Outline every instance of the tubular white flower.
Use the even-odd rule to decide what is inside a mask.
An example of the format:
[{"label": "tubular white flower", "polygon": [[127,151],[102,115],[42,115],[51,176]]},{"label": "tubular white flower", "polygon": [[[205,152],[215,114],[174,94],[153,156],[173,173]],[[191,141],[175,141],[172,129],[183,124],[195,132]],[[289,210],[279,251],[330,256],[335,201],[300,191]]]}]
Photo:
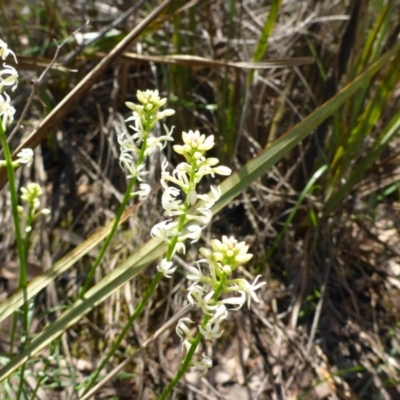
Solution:
[{"label": "tubular white flower", "polygon": [[187,297],[189,301],[192,305],[195,305],[201,309],[203,313],[207,315],[211,315],[213,311],[219,307],[215,303],[213,299],[214,291],[212,291],[203,297],[204,289],[200,286],[195,284],[190,287],[188,292]]},{"label": "tubular white flower", "polygon": [[199,262],[196,262],[197,268],[192,266],[190,266],[187,268],[189,272],[186,274],[186,278],[189,280],[193,281],[195,284],[201,282],[208,282],[211,280],[203,274],[200,266]]},{"label": "tubular white flower", "polygon": [[140,149],[135,144],[133,136],[129,136],[127,132],[123,132],[123,133],[117,135],[117,139],[120,146],[121,147],[121,151],[127,153],[133,152],[134,154],[138,154],[140,153]]},{"label": "tubular white flower", "polygon": [[204,207],[209,209],[218,201],[221,196],[221,190],[220,186],[212,186],[210,187],[211,191],[211,194],[206,194],[198,195],[197,197],[205,202]]},{"label": "tubular white flower", "polygon": [[187,214],[187,220],[195,220],[199,222],[205,226],[207,226],[211,220],[213,215],[211,211],[208,208],[200,207],[195,210],[201,215],[197,215]]},{"label": "tubular white flower", "polygon": [[249,310],[250,308],[251,300],[253,300],[258,303],[260,301],[259,300],[255,292],[255,291],[267,283],[265,282],[261,282],[257,284],[258,279],[262,276],[258,275],[255,279],[253,283],[251,285],[247,280],[243,279],[239,279],[235,280],[235,284],[228,288],[229,291],[237,291],[241,293],[243,295],[247,296],[247,303]]},{"label": "tubular white flower", "polygon": [[168,132],[168,130],[164,124],[164,127],[166,131],[166,135],[165,135],[158,137],[154,137],[150,136],[147,140],[147,147],[145,152],[145,156],[147,156],[153,153],[153,152],[158,146],[159,150],[161,150],[166,147],[168,141],[172,141],[174,140],[172,136],[173,131],[173,127]]},{"label": "tubular white flower", "polygon": [[203,357],[201,361],[200,362],[198,361],[193,360],[192,362],[195,367],[201,371],[200,377],[206,374],[211,367],[212,369],[213,364],[211,359],[208,357],[207,357],[205,353],[203,353]]},{"label": "tubular white flower", "polygon": [[[3,63],[3,65],[0,69],[0,122],[4,130],[6,129],[9,124],[13,121],[15,112],[15,108],[11,104],[11,100],[8,94],[3,91],[7,89],[15,90],[18,84],[18,74],[17,70],[13,67]],[[4,60],[11,54],[16,62],[17,62],[15,54],[9,49],[7,44],[0,39],[0,57]],[[0,161],[0,165],[5,165],[3,161]]]},{"label": "tubular white flower", "polygon": [[7,93],[3,93],[5,94],[0,94],[0,117],[2,117],[3,125],[5,129],[7,125],[8,125],[13,121],[15,112],[15,108],[11,105],[11,101],[10,98]]},{"label": "tubular white flower", "polygon": [[172,222],[171,223],[172,219],[168,219],[170,220],[163,221],[153,226],[151,230],[151,235],[152,237],[156,237],[162,240],[168,244],[170,243],[170,238],[178,235],[177,226],[177,222]]},{"label": "tubular white flower", "polygon": [[231,174],[232,170],[229,168],[225,166],[218,166],[214,168],[212,168],[213,173],[225,176],[229,176]]},{"label": "tubular white flower", "polygon": [[184,209],[184,205],[182,204],[182,200],[176,199],[180,194],[180,192],[177,188],[173,187],[167,187],[167,189],[163,192],[162,199],[162,205],[168,216],[174,216],[181,215],[185,212]]},{"label": "tubular white flower", "polygon": [[195,243],[196,242],[200,239],[202,231],[202,227],[201,227],[198,225],[194,224],[189,226],[186,228],[186,233],[180,235],[180,241],[191,239],[191,243]]},{"label": "tubular white flower", "polygon": [[28,148],[24,148],[18,153],[17,154],[17,158],[15,162],[16,163],[19,165],[22,164],[26,164],[28,167],[31,166],[31,165],[33,161],[34,153],[32,149]]},{"label": "tubular white flower", "polygon": [[139,190],[131,193],[131,196],[138,196],[140,200],[143,200],[147,198],[151,191],[151,186],[145,183],[140,183],[139,186]]},{"label": "tubular white flower", "polygon": [[206,340],[219,339],[222,335],[223,331],[220,330],[220,326],[219,323],[212,324],[212,322],[208,322],[204,328],[200,325],[198,326],[199,330],[203,336]]},{"label": "tubular white flower", "polygon": [[[224,304],[236,306],[231,310],[238,310],[241,308],[242,308],[246,301],[246,293],[242,291],[239,291],[240,296],[238,297],[231,297],[221,300],[221,304]],[[237,291],[239,290],[237,289],[232,287],[232,290]],[[230,289],[231,288],[226,289],[229,291]]]},{"label": "tubular white flower", "polygon": [[182,341],[188,338],[190,338],[190,330],[186,324],[193,324],[194,322],[190,319],[186,317],[180,319],[176,327],[176,332]]},{"label": "tubular white flower", "polygon": [[211,320],[211,322],[216,323],[220,323],[227,318],[228,314],[228,311],[224,304],[220,304],[216,310]]},{"label": "tubular white flower", "polygon": [[[0,93],[2,92],[4,87],[7,86],[11,86],[11,90],[14,91],[18,85],[18,73],[15,68],[6,64],[3,64],[3,70],[0,70]],[[8,75],[7,77],[3,78],[3,75]]]},{"label": "tubular white flower", "polygon": [[172,261],[167,261],[165,258],[161,260],[160,264],[157,265],[157,270],[163,274],[165,278],[171,278],[171,274],[174,273],[177,267],[177,266],[174,267]]},{"label": "tubular white flower", "polygon": [[164,181],[164,185],[167,186],[166,180],[167,181],[171,182],[180,187],[183,192],[186,193],[189,191],[190,187],[190,179],[186,172],[181,171],[177,169],[175,169],[172,174],[173,174],[172,177],[170,173],[166,171],[162,171],[162,180]]},{"label": "tubular white flower", "polygon": [[13,57],[15,62],[17,63],[17,59],[15,53],[9,49],[7,43],[0,39],[0,57],[4,60],[11,54]]},{"label": "tubular white flower", "polygon": [[227,176],[231,174],[231,169],[227,167],[223,166],[219,166],[214,168],[206,164],[201,166],[196,174],[197,177],[200,178],[206,175],[211,175],[213,178],[215,174],[217,174]]}]

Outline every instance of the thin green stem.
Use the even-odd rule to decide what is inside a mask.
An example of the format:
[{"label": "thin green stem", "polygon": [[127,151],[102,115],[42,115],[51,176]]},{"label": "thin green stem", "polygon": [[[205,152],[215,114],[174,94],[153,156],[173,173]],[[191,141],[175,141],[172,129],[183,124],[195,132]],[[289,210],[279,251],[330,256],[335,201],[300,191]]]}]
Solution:
[{"label": "thin green stem", "polygon": [[[15,178],[14,167],[11,153],[8,144],[2,119],[0,122],[0,139],[6,163],[12,207],[12,211],[17,245],[17,249],[20,266],[19,280],[18,287],[24,290],[24,296],[25,300],[23,304],[23,336],[25,339],[21,341],[22,345],[26,344],[26,340],[28,332],[28,314],[29,310],[26,298],[25,290],[27,283],[26,254],[26,251],[20,228],[20,220],[18,210],[18,199]],[[14,318],[11,335],[10,346],[10,355],[12,354],[13,348],[17,325],[17,313],[14,313]],[[21,395],[23,382],[24,382],[24,365],[21,369],[20,383],[17,398],[19,399]]]},{"label": "thin green stem", "polygon": [[[163,276],[162,272],[158,272],[152,282],[146,293],[125,325],[117,339],[99,366],[90,378],[88,383],[84,391],[84,396],[90,390],[97,379],[102,369],[105,367],[112,356],[116,351],[133,323],[140,314],[144,308],[157,287]],[[184,205],[184,212],[179,219],[177,229],[179,233],[181,233],[186,219],[186,215],[190,205],[189,200],[189,194],[187,194]],[[176,235],[171,241],[168,247],[165,259],[170,262],[175,251],[175,247],[179,239],[179,235]],[[190,178],[190,182],[194,181],[195,173],[193,170]]]},{"label": "thin green stem", "polygon": [[[131,192],[137,181],[136,176],[129,181],[128,186],[123,199],[118,210],[117,214],[110,232],[103,245],[89,272],[85,281],[78,295],[78,299],[82,299],[82,298],[88,289],[91,282],[95,274],[97,268],[102,260],[107,249],[118,227],[120,220],[125,209],[131,197]],[[149,132],[147,132],[143,141],[136,165],[137,167],[141,165],[144,161],[145,151],[147,147],[147,139]]]},{"label": "thin green stem", "polygon": [[[158,400],[165,400],[170,393],[173,389],[179,382],[189,367],[190,367],[193,356],[203,336],[199,329],[195,339],[191,343],[191,345],[184,359],[180,368],[174,377],[168,385],[164,390]],[[216,289],[213,297],[214,301],[217,301],[222,292],[226,282],[226,275],[222,275],[221,279],[217,289]],[[209,321],[213,317],[210,315],[205,315],[202,322],[201,327],[204,329]]]},{"label": "thin green stem", "polygon": [[[192,163],[192,170],[190,174],[189,185],[188,194],[187,192],[184,204],[184,212],[180,217],[178,221],[177,229],[180,234],[187,219],[187,213],[190,207],[189,196],[192,185],[195,187],[195,179],[196,169],[195,164]],[[176,245],[179,239],[179,234],[172,239],[172,240],[169,246],[165,257],[167,261],[171,261],[174,251]]]}]

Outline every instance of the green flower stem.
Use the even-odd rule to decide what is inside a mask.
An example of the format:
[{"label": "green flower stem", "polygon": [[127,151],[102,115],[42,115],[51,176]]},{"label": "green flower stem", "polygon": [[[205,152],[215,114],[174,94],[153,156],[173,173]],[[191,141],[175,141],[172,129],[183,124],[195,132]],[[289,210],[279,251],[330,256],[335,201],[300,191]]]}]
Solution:
[{"label": "green flower stem", "polygon": [[[194,167],[192,163],[192,169],[189,181],[189,187],[188,192],[186,195],[184,206],[184,212],[180,217],[178,223],[177,229],[180,234],[186,221],[186,219],[187,213],[190,207],[189,198],[189,194],[191,190],[192,185],[196,186],[195,185],[194,183],[195,179],[195,165]],[[167,261],[171,261],[172,257],[174,253],[174,250],[179,238],[179,234],[172,239],[172,240],[169,246],[165,257]]]},{"label": "green flower stem", "polygon": [[[85,395],[92,388],[98,377],[102,369],[105,367],[112,356],[116,351],[133,323],[140,314],[144,308],[157,287],[163,276],[162,272],[157,272],[157,273],[146,293],[125,325],[122,331],[106,356],[96,370],[89,379],[89,381],[85,388],[83,395]],[[189,208],[189,197],[187,194],[185,201],[185,212],[179,218],[177,230],[181,233],[186,219],[186,214]],[[166,255],[166,259],[170,261],[174,252],[175,247],[179,238],[179,234],[172,239],[172,240],[168,247]],[[194,174],[193,172],[191,180],[194,180]]]},{"label": "green flower stem", "polygon": [[[19,261],[20,265],[19,280],[18,287],[23,290],[24,301],[23,306],[23,328],[21,344],[22,350],[26,344],[28,332],[28,317],[29,309],[26,294],[27,277],[26,258],[26,248],[24,245],[20,227],[20,220],[18,210],[18,199],[15,181],[14,167],[11,153],[8,145],[4,127],[3,126],[3,122],[0,118],[0,140],[3,150],[5,158],[11,198],[12,209]],[[11,357],[16,333],[18,313],[14,313],[14,314],[12,329],[10,341],[10,348],[9,352]],[[20,398],[24,381],[24,376],[25,364],[21,367],[20,381],[17,398]]]},{"label": "green flower stem", "polygon": [[[164,390],[160,396],[158,400],[165,400],[170,393],[173,389],[179,382],[187,370],[190,366],[192,358],[203,336],[199,330],[194,340],[192,341],[191,346],[186,354],[181,366],[175,376]],[[226,275],[222,275],[219,285],[215,292],[213,297],[214,301],[217,301],[223,290],[226,282]],[[212,316],[206,314],[202,322],[201,327],[205,328]]]},{"label": "green flower stem", "polygon": [[117,339],[106,356],[93,374],[89,379],[90,379],[84,391],[83,395],[87,393],[91,388],[96,381],[102,369],[105,367],[112,356],[116,351],[133,323],[143,310],[150,298],[154,292],[163,276],[163,273],[158,272],[152,282],[146,293],[140,302],[137,306],[134,312],[129,319],[124,328],[119,335]]},{"label": "green flower stem", "polygon": [[[127,322],[113,345],[107,355],[93,374],[92,374],[83,394],[84,395],[92,388],[98,377],[101,371],[106,365],[112,356],[116,351],[133,323],[140,314],[144,308],[157,287],[163,276],[162,272],[157,272],[157,273],[146,293],[141,301],[136,308],[134,312]],[[172,240],[168,247],[166,255],[166,260],[171,261],[174,250],[180,235],[176,235]],[[188,195],[185,201],[185,213],[181,215],[178,224],[177,230],[181,232],[186,219],[186,214],[189,207]]]},{"label": "green flower stem", "polygon": [[[90,270],[84,283],[78,295],[78,299],[82,299],[82,298],[88,289],[91,282],[95,274],[97,268],[102,260],[107,249],[118,227],[119,222],[126,207],[131,197],[131,192],[137,181],[136,176],[129,181],[128,186],[123,199],[119,208],[111,230],[102,247]],[[139,166],[143,163],[145,155],[145,151],[147,147],[147,139],[150,131],[146,131],[146,134],[142,144],[138,159],[136,165],[137,168]]]}]

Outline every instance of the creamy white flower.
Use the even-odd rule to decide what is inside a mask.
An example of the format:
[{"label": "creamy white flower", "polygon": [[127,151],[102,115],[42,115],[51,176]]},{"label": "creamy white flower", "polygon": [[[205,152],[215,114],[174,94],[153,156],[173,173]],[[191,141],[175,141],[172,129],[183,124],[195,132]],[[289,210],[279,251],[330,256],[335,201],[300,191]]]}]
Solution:
[{"label": "creamy white flower", "polygon": [[201,309],[203,313],[207,315],[211,315],[213,311],[217,309],[218,307],[213,299],[214,291],[210,292],[203,297],[204,293],[204,289],[199,285],[195,284],[189,288],[187,297],[189,301],[192,305],[195,305]]},{"label": "creamy white flower", "polygon": [[179,242],[179,238],[178,241],[178,242],[175,247],[174,250],[173,254],[177,253],[181,254],[185,254],[186,252],[186,247],[184,243],[183,242]]},{"label": "creamy white flower", "polygon": [[182,215],[184,212],[184,205],[182,204],[182,200],[178,199],[175,199],[180,195],[180,191],[177,188],[173,187],[167,187],[162,196],[162,205],[168,216],[173,216]]},{"label": "creamy white flower", "polygon": [[200,178],[206,175],[211,175],[213,178],[215,174],[217,174],[227,176],[228,176],[232,173],[231,169],[225,166],[222,166],[212,167],[208,165],[202,165],[196,174],[197,177]]},{"label": "creamy white flower", "polygon": [[180,187],[183,193],[188,193],[190,189],[190,179],[186,172],[181,171],[177,169],[174,169],[172,177],[171,174],[166,171],[162,171],[162,179],[164,182],[163,186],[167,186],[166,180],[173,183]]},{"label": "creamy white flower", "polygon": [[11,105],[11,101],[10,98],[7,93],[2,93],[4,94],[0,94],[0,117],[1,117],[4,129],[13,121],[15,112],[15,108]]},{"label": "creamy white flower", "polygon": [[208,209],[203,207],[200,207],[195,210],[199,215],[197,215],[187,214],[187,220],[195,220],[199,222],[205,226],[207,226],[211,220],[213,215],[211,211],[211,210]]},{"label": "creamy white flower", "polygon": [[171,274],[174,273],[177,267],[178,266],[173,266],[173,262],[171,261],[169,261],[164,258],[164,259],[161,260],[160,264],[157,265],[157,270],[163,274],[165,278],[171,278]]},{"label": "creamy white flower", "polygon": [[195,367],[201,371],[202,371],[200,375],[201,376],[205,375],[208,371],[213,365],[212,360],[208,357],[207,357],[205,353],[203,353],[203,357],[201,361],[200,362],[198,361],[193,360],[192,362]]},{"label": "creamy white flower", "polygon": [[187,339],[189,337],[190,339],[190,330],[187,325],[188,324],[193,324],[194,322],[190,319],[186,317],[180,319],[176,327],[176,332],[178,336],[179,336],[181,340]]},{"label": "creamy white flower", "polygon": [[139,190],[131,193],[131,196],[138,196],[140,200],[143,200],[147,198],[151,191],[151,186],[145,183],[140,183],[139,186]]},{"label": "creamy white flower", "polygon": [[147,90],[145,91],[137,90],[137,97],[140,102],[144,105],[152,104],[153,105],[158,108],[161,108],[166,103],[167,99],[165,98],[160,98],[158,90]]},{"label": "creamy white flower", "polygon": [[28,167],[31,166],[31,165],[33,161],[34,153],[32,149],[28,148],[23,148],[17,155],[16,163],[21,164],[26,164]]},{"label": "creamy white flower", "polygon": [[186,228],[186,233],[180,235],[180,239],[181,241],[183,240],[192,239],[191,242],[191,243],[195,243],[196,242],[200,239],[202,231],[202,227],[198,226],[200,225],[192,224]]},{"label": "creamy white flower", "polygon": [[[137,99],[142,104],[137,104],[130,102],[126,102],[126,106],[132,110],[132,115],[124,121],[133,123],[128,127],[135,132],[131,135],[125,132],[117,136],[121,151],[119,159],[120,166],[126,174],[128,179],[136,179],[142,182],[149,173],[145,168],[145,159],[157,149],[163,149],[166,145],[168,141],[172,141],[173,128],[169,130],[164,126],[165,130],[165,134],[157,137],[151,135],[151,130],[159,119],[175,114],[173,110],[158,111],[166,102],[165,98],[161,99],[157,90],[152,90],[140,91],[137,91]],[[133,195],[139,195],[140,200],[146,198],[151,190],[147,183],[141,183],[139,191],[130,193]]]},{"label": "creamy white flower", "polygon": [[259,274],[251,285],[247,280],[243,279],[237,279],[235,280],[235,284],[231,286],[228,290],[231,291],[237,291],[241,293],[243,295],[247,296],[247,304],[249,309],[250,309],[250,305],[252,298],[256,303],[257,301],[258,304],[259,300],[255,292],[255,291],[261,287],[266,284],[266,282],[262,282],[257,284],[258,279],[262,276],[260,275]]},{"label": "creamy white flower", "polygon": [[218,201],[221,196],[221,190],[220,186],[211,186],[210,188],[211,190],[209,194],[205,194],[199,195],[197,197],[205,202],[204,207],[209,209]]},{"label": "creamy white flower", "polygon": [[129,125],[129,129],[130,128],[135,132],[131,137],[132,140],[137,141],[138,146],[140,146],[144,139],[148,136],[149,132],[145,129],[143,124],[143,120],[139,114],[137,113],[133,113],[133,115],[124,121],[129,122],[133,121],[135,125]]},{"label": "creamy white flower", "polygon": [[161,150],[166,147],[168,141],[172,141],[174,140],[172,136],[174,126],[168,131],[167,127],[164,124],[164,127],[166,131],[166,135],[163,135],[159,137],[150,136],[147,140],[147,147],[145,152],[145,156],[147,156],[153,153],[156,148],[160,148],[158,149]]},{"label": "creamy white flower", "polygon": [[215,312],[211,319],[211,322],[214,323],[220,323],[227,318],[228,314],[228,311],[224,304],[219,304],[218,307]]},{"label": "creamy white flower", "polygon": [[196,262],[197,268],[192,266],[190,266],[187,268],[189,272],[187,273],[186,278],[196,283],[203,282],[208,282],[211,280],[203,274],[200,266],[199,262]]},{"label": "creamy white flower", "polygon": [[[220,303],[223,304],[231,305],[236,306],[231,310],[239,310],[243,306],[246,301],[246,293],[242,291],[239,291],[240,296],[231,297],[221,300]],[[232,290],[237,291],[238,291],[238,289],[233,287],[232,286]],[[228,287],[228,292],[231,288],[229,287]]]},{"label": "creamy white flower", "polygon": [[159,120],[163,119],[169,116],[171,116],[175,114],[175,110],[171,109],[166,109],[162,111],[157,113],[156,115],[156,119]]},{"label": "creamy white flower", "polygon": [[[16,88],[18,84],[18,73],[15,68],[6,64],[2,64],[4,69],[0,70],[0,94],[3,90],[3,86],[11,86],[11,90],[14,91]],[[4,78],[3,79],[3,75],[9,75]]]},{"label": "creamy white flower", "polygon": [[214,137],[215,136],[211,135],[207,137],[203,134],[201,135],[198,130],[194,131],[194,132],[190,130],[189,132],[183,132],[182,137],[183,141],[186,145],[191,147],[191,148],[203,153],[209,150],[214,147]]},{"label": "creamy white flower", "polygon": [[17,63],[17,59],[15,53],[9,49],[7,43],[0,39],[0,57],[4,60],[11,54],[13,57],[15,62]]},{"label": "creamy white flower", "polygon": [[208,322],[204,328],[200,325],[198,326],[199,330],[203,336],[206,340],[219,339],[222,335],[223,331],[220,330],[220,326],[218,323],[214,324],[210,322]]},{"label": "creamy white flower", "polygon": [[162,240],[168,244],[170,243],[170,238],[178,235],[179,233],[176,228],[177,228],[177,222],[170,222],[172,221],[170,218],[169,220],[163,221],[153,226],[151,230],[151,235],[152,237],[156,237]]},{"label": "creamy white flower", "polygon": [[130,179],[135,178],[139,181],[143,181],[144,177],[148,175],[149,171],[145,170],[145,165],[141,164],[137,166],[134,157],[130,154],[126,152],[122,152],[119,159],[121,167],[127,174],[127,178]]},{"label": "creamy white flower", "polygon": [[133,153],[137,156],[140,152],[140,150],[137,146],[135,142],[133,137],[128,134],[127,132],[124,132],[116,136],[121,149],[121,152],[129,153]]}]

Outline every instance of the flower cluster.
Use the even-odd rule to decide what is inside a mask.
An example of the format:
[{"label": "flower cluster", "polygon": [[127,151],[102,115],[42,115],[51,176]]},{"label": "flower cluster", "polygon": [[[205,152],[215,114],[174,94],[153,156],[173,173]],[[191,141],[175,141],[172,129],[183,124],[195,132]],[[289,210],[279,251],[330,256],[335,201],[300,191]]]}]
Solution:
[{"label": "flower cluster", "polygon": [[46,215],[50,214],[50,210],[46,208],[40,209],[40,197],[43,193],[42,187],[36,183],[28,183],[27,187],[22,187],[21,190],[22,193],[21,198],[27,204],[29,212],[27,214],[22,206],[18,206],[18,210],[20,214],[26,218],[27,222],[26,232],[31,232],[32,228],[33,221],[40,215]]},{"label": "flower cluster", "polygon": [[137,98],[141,104],[135,104],[131,102],[126,102],[127,107],[132,110],[132,116],[125,121],[134,123],[129,127],[135,132],[131,135],[127,132],[118,135],[118,141],[120,146],[121,152],[119,159],[121,168],[126,172],[128,179],[137,179],[139,182],[139,190],[130,194],[137,195],[142,199],[148,196],[151,189],[149,185],[144,182],[144,177],[149,173],[145,169],[144,158],[148,156],[157,148],[162,149],[166,146],[167,142],[173,140],[172,135],[173,129],[169,130],[164,126],[167,134],[157,137],[151,136],[151,131],[157,122],[168,116],[172,115],[176,112],[170,108],[160,112],[160,108],[166,104],[166,98],[160,98],[157,90],[154,91],[150,90],[143,91],[137,90]]},{"label": "flower cluster", "polygon": [[[14,118],[15,108],[11,105],[11,101],[9,95],[3,90],[10,88],[13,92],[16,88],[18,83],[18,73],[15,68],[4,63],[3,64],[3,69],[0,69],[0,124],[1,122],[4,130],[12,122]],[[10,50],[5,42],[0,39],[0,56],[3,61],[10,55],[14,58],[15,62],[17,62],[15,54]]]},{"label": "flower cluster", "polygon": [[[182,133],[183,145],[173,146],[175,152],[183,156],[186,161],[179,164],[171,173],[167,171],[168,165],[166,159],[162,164],[162,174],[161,181],[164,191],[162,197],[162,205],[166,213],[170,218],[157,224],[152,228],[151,235],[164,241],[169,247],[166,256],[160,263],[157,268],[164,276],[169,278],[176,268],[170,260],[175,252],[185,253],[185,246],[184,241],[188,239],[193,243],[199,240],[202,231],[208,224],[212,217],[211,208],[220,196],[220,188],[212,186],[210,194],[197,194],[197,186],[204,176],[217,174],[222,175],[229,175],[232,171],[227,167],[218,165],[218,158],[206,158],[205,153],[214,146],[214,136],[201,135],[197,130]],[[199,200],[203,200],[201,206],[194,207]],[[180,217],[175,222],[171,219],[176,216]],[[191,223],[185,226],[186,221]]]},{"label": "flower cluster", "polygon": [[[181,339],[187,352],[193,346],[197,346],[202,337],[208,341],[222,336],[221,324],[228,316],[227,306],[232,306],[236,310],[242,307],[246,301],[250,309],[251,300],[259,302],[255,291],[265,284],[265,282],[256,283],[261,276],[257,276],[252,285],[245,279],[229,279],[228,276],[240,265],[247,263],[253,257],[248,252],[248,246],[243,242],[238,242],[232,237],[223,236],[221,241],[216,239],[211,241],[211,249],[201,248],[200,253],[204,258],[197,262],[195,267],[190,267],[186,278],[194,283],[189,287],[187,296],[190,303],[201,309],[204,315],[203,323],[198,326],[200,332],[196,338],[192,337],[191,332],[186,324],[195,323],[188,318],[181,319],[177,325],[176,332]],[[212,365],[211,360],[203,354],[202,361],[192,361],[192,365],[198,367],[204,375]],[[207,273],[203,273],[202,264],[207,264]],[[237,292],[240,296],[230,296]]]},{"label": "flower cluster", "polygon": [[[11,104],[11,100],[9,95],[4,90],[10,87],[13,92],[16,88],[18,83],[18,71],[13,67],[3,63],[3,68],[0,72],[0,124],[2,124],[2,130],[5,131],[7,127],[14,120],[15,109]],[[19,167],[22,164],[31,165],[33,160],[33,150],[28,148],[23,148],[17,155],[17,159],[12,164],[13,168]],[[9,49],[7,44],[2,40],[0,38],[0,56],[3,61],[10,55],[13,57],[15,62],[18,63],[14,52]],[[6,166],[6,161],[0,160],[0,166]]]}]

